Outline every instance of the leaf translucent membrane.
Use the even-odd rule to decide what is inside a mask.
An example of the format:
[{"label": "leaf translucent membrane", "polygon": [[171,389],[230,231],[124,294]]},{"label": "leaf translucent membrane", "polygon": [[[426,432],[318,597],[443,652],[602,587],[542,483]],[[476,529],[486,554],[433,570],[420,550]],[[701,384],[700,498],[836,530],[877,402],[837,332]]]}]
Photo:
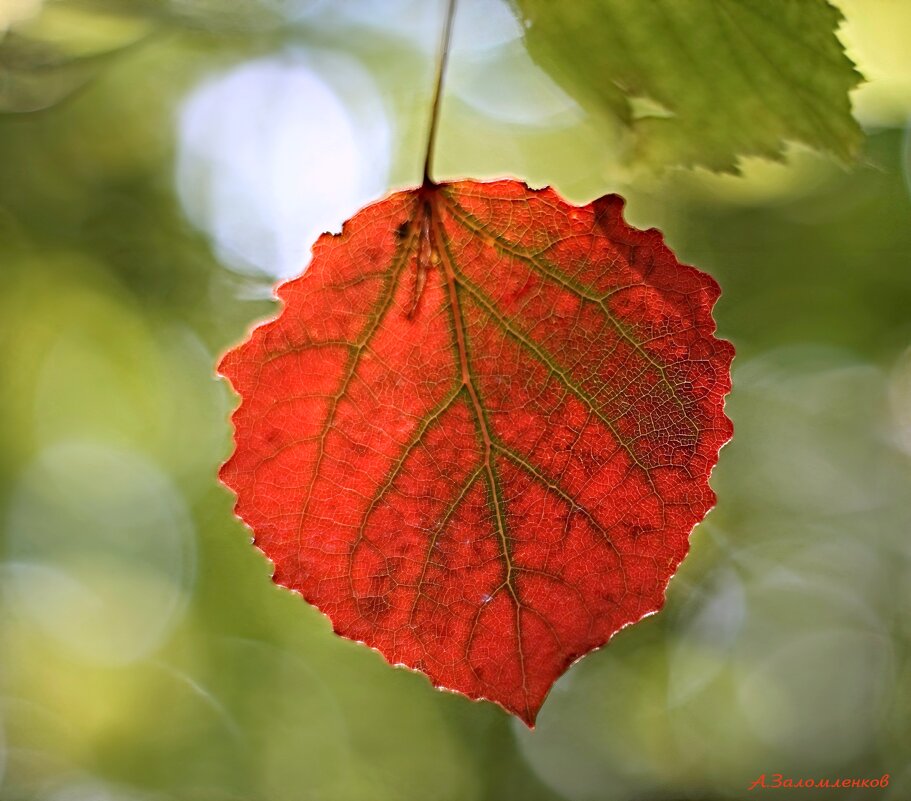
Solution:
[{"label": "leaf translucent membrane", "polygon": [[535,191],[514,180],[487,183],[459,182],[400,192],[357,213],[338,236],[325,235],[316,243],[308,272],[278,288],[284,311],[224,356],[219,368],[243,399],[234,416],[237,449],[221,470],[222,481],[237,493],[236,513],[253,529],[255,542],[275,564],[274,581],[298,592],[327,615],[338,633],[376,648],[391,662],[425,672],[435,685],[496,702],[531,725],[553,682],[579,657],[607,642],[616,631],[661,608],[667,583],[687,551],[690,531],[715,502],[707,479],[732,428],[723,411],[733,347],[715,337],[711,310],[720,292],[712,278],[677,261],[656,230],[638,231],[622,221],[622,200],[612,194],[580,208],[567,203],[550,189]]},{"label": "leaf translucent membrane", "polygon": [[[854,160],[862,140],[862,130],[852,116],[849,93],[863,80],[836,35],[843,16],[829,0],[651,0],[637,3],[626,0],[580,0],[558,3],[547,0],[511,0],[525,26],[525,40],[530,54],[557,82],[595,116],[607,114],[631,128],[635,145],[631,155],[645,164],[703,166],[716,171],[737,172],[740,157],[749,156],[782,159],[787,141],[830,152],[846,163]],[[637,104],[656,113],[635,114]]]}]

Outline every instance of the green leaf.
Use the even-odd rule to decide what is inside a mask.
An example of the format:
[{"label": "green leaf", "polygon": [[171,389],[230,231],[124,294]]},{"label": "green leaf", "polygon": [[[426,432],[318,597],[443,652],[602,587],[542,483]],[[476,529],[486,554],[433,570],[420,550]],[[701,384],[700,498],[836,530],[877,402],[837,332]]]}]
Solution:
[{"label": "green leaf", "polygon": [[736,172],[738,157],[753,155],[781,159],[785,142],[796,142],[830,152],[847,163],[855,156],[862,134],[851,114],[848,92],[862,80],[835,35],[843,16],[827,0],[578,0],[557,3],[552,0],[512,0],[525,24],[528,51],[588,112],[616,117],[631,130],[635,158],[651,164],[701,165],[715,170]]}]

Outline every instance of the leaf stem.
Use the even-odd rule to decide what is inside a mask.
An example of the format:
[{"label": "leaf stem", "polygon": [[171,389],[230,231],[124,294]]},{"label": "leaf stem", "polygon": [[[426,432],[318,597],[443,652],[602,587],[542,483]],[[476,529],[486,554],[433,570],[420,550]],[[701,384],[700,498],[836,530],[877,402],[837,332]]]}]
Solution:
[{"label": "leaf stem", "polygon": [[448,0],[446,15],[437,62],[437,70],[426,149],[423,172],[423,187],[429,187],[436,186],[430,175],[440,112],[442,87],[449,51],[456,5],[457,0]]}]

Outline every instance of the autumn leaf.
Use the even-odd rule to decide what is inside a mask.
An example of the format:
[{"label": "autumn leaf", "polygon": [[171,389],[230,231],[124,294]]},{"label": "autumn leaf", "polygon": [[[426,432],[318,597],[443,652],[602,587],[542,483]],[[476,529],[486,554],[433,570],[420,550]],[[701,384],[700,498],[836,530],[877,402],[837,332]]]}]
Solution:
[{"label": "autumn leaf", "polygon": [[835,35],[842,16],[827,0],[578,0],[556,4],[547,0],[512,0],[518,14],[526,24],[526,43],[532,57],[588,110],[622,121],[633,131],[637,158],[652,164],[702,165],[720,171],[735,171],[739,156],[781,157],[785,142],[796,142],[830,152],[846,162],[853,158],[862,138],[860,128],[852,116],[848,92],[862,80]]},{"label": "autumn leaf", "polygon": [[425,672],[434,685],[497,702],[531,726],[551,686],[570,664],[663,604],[666,585],[687,551],[690,531],[715,502],[707,479],[732,428],[723,411],[733,348],[715,337],[711,310],[720,290],[710,277],[677,261],[656,230],[638,231],[622,221],[622,199],[612,194],[580,208],[567,203],[551,189],[533,191],[517,181],[436,183],[398,193],[359,212],[338,235],[319,239],[308,272],[278,288],[285,309],[225,356],[219,368],[243,399],[234,416],[237,448],[220,475],[237,494],[236,513],[251,527],[256,543],[275,564],[274,581],[297,592],[327,615],[338,633],[378,649],[390,662]]}]

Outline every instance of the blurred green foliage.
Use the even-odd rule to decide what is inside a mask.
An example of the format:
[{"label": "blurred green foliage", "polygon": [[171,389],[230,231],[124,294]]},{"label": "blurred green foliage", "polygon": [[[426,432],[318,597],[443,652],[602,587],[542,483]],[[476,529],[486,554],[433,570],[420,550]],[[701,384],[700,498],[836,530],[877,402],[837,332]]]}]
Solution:
[{"label": "blurred green foliage", "polygon": [[842,15],[826,0],[697,0],[632,3],[621,0],[583,0],[564,5],[540,0],[514,0],[527,25],[526,37],[531,54],[594,114],[610,114],[629,127],[634,138],[628,156],[654,164],[703,165],[717,170],[736,171],[739,155],[781,156],[786,140],[828,150],[848,161],[853,157],[862,134],[851,116],[848,92],[861,80],[835,35]]},{"label": "blurred green foliage", "polygon": [[[885,0],[843,31],[851,55],[872,80],[855,95],[869,130],[861,164],[850,171],[795,146],[784,165],[745,160],[743,178],[692,171],[645,177],[605,152],[605,123],[586,114],[527,59],[504,4],[464,0],[436,159],[441,175],[516,175],[583,201],[612,189],[625,193],[632,223],[660,226],[680,257],[714,274],[725,290],[716,312],[720,332],[739,349],[728,410],[737,430],[713,478],[720,505],[693,534],[693,550],[671,587],[667,607],[569,670],[547,702],[532,733],[493,706],[434,691],[422,676],[390,668],[374,651],[336,637],[321,614],[269,581],[270,567],[231,512],[232,500],[214,476],[230,449],[228,413],[236,401],[212,373],[217,356],[255,321],[273,313],[268,263],[238,270],[216,221],[236,236],[252,197],[274,189],[274,180],[236,185],[236,159],[263,155],[240,137],[215,147],[228,119],[213,100],[201,116],[215,162],[190,174],[207,213],[193,216],[179,187],[187,161],[207,156],[187,149],[186,112],[204,87],[258,64],[280,77],[304,65],[329,88],[340,58],[354,59],[373,81],[337,102],[355,118],[366,103],[379,103],[391,148],[382,182],[392,188],[418,179],[439,9],[413,2],[218,4],[177,0],[131,6],[57,2],[15,27],[0,46],[39,42],[92,69],[24,112],[0,120],[0,799],[215,801],[242,799],[524,801],[742,798],[760,773],[820,778],[893,776],[876,798],[898,801],[911,795],[911,553],[908,504],[911,446],[911,160],[907,134],[896,124],[911,108],[900,49],[889,36],[907,10]],[[297,119],[266,104],[251,123],[256,136]],[[294,190],[322,200],[328,191],[316,178]],[[245,95],[214,96],[244,109]],[[298,103],[292,90],[271,100]],[[305,126],[329,124],[304,113]]]}]

